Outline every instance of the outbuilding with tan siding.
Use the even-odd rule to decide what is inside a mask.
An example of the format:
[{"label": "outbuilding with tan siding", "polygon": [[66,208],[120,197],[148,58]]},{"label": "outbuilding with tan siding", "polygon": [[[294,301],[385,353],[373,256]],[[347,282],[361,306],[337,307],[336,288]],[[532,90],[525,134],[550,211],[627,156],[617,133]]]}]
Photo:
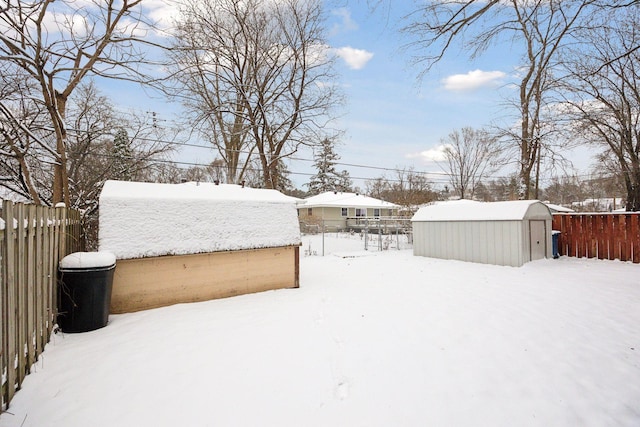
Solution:
[{"label": "outbuilding with tan siding", "polygon": [[99,226],[99,246],[101,251],[112,252],[117,258],[111,303],[111,313],[130,312],[180,303],[193,302],[268,290],[299,287],[299,247],[301,243],[295,203],[296,199],[284,195],[275,190],[257,189],[236,185],[205,183],[162,184],[115,181],[106,181],[100,197]]}]

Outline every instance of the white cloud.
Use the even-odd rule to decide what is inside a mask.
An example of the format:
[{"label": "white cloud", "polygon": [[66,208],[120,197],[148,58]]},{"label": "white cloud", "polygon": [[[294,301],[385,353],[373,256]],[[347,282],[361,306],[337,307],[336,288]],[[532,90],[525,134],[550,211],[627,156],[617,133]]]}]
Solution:
[{"label": "white cloud", "polygon": [[357,30],[359,27],[357,23],[351,18],[351,12],[345,7],[331,10],[331,14],[339,18],[340,22],[334,24],[330,32],[333,35],[337,34],[341,32],[352,31]]},{"label": "white cloud", "polygon": [[506,73],[499,71],[490,71],[474,70],[464,74],[457,74],[449,76],[442,80],[445,89],[452,91],[471,91],[486,86],[493,86],[506,76]]},{"label": "white cloud", "polygon": [[373,58],[374,54],[362,49],[358,49],[347,46],[346,47],[336,48],[334,50],[337,56],[343,59],[351,69],[357,70],[361,69]]},{"label": "white cloud", "polygon": [[446,149],[451,148],[451,146],[447,144],[442,144],[433,148],[416,153],[407,155],[407,158],[419,158],[426,162],[440,162],[446,160],[445,153]]}]

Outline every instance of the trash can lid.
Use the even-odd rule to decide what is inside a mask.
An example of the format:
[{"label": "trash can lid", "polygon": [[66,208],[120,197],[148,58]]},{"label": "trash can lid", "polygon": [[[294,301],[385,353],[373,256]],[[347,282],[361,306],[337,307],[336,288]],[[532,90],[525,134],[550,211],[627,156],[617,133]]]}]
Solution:
[{"label": "trash can lid", "polygon": [[78,269],[102,267],[108,267],[114,265],[116,261],[116,257],[112,252],[100,251],[98,252],[75,252],[64,257],[60,262],[59,267],[65,269]]}]

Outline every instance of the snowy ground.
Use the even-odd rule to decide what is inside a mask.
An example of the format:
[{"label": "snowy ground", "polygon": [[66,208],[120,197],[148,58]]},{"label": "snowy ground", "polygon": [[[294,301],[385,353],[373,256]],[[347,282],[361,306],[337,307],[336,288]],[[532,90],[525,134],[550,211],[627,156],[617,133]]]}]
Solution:
[{"label": "snowy ground", "polygon": [[[301,287],[201,303],[182,305],[111,317],[108,327],[85,334],[56,334],[8,410],[0,416],[0,427],[22,426],[470,426],[640,426],[640,264],[564,258],[532,262],[519,269],[414,257],[410,250],[368,251],[369,257],[303,256],[301,262]],[[334,252],[361,251],[357,235],[351,238],[324,236]],[[303,248],[320,248],[319,236],[303,239]]]}]

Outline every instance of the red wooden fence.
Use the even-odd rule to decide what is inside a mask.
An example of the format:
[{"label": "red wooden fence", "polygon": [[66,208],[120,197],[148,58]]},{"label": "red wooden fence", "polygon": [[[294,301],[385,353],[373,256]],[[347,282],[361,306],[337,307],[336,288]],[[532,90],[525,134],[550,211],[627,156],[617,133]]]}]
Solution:
[{"label": "red wooden fence", "polygon": [[635,263],[640,263],[640,213],[591,213],[553,214],[553,229],[562,232],[559,237],[558,248],[559,255],[575,257],[580,257],[627,261],[631,261]]}]

